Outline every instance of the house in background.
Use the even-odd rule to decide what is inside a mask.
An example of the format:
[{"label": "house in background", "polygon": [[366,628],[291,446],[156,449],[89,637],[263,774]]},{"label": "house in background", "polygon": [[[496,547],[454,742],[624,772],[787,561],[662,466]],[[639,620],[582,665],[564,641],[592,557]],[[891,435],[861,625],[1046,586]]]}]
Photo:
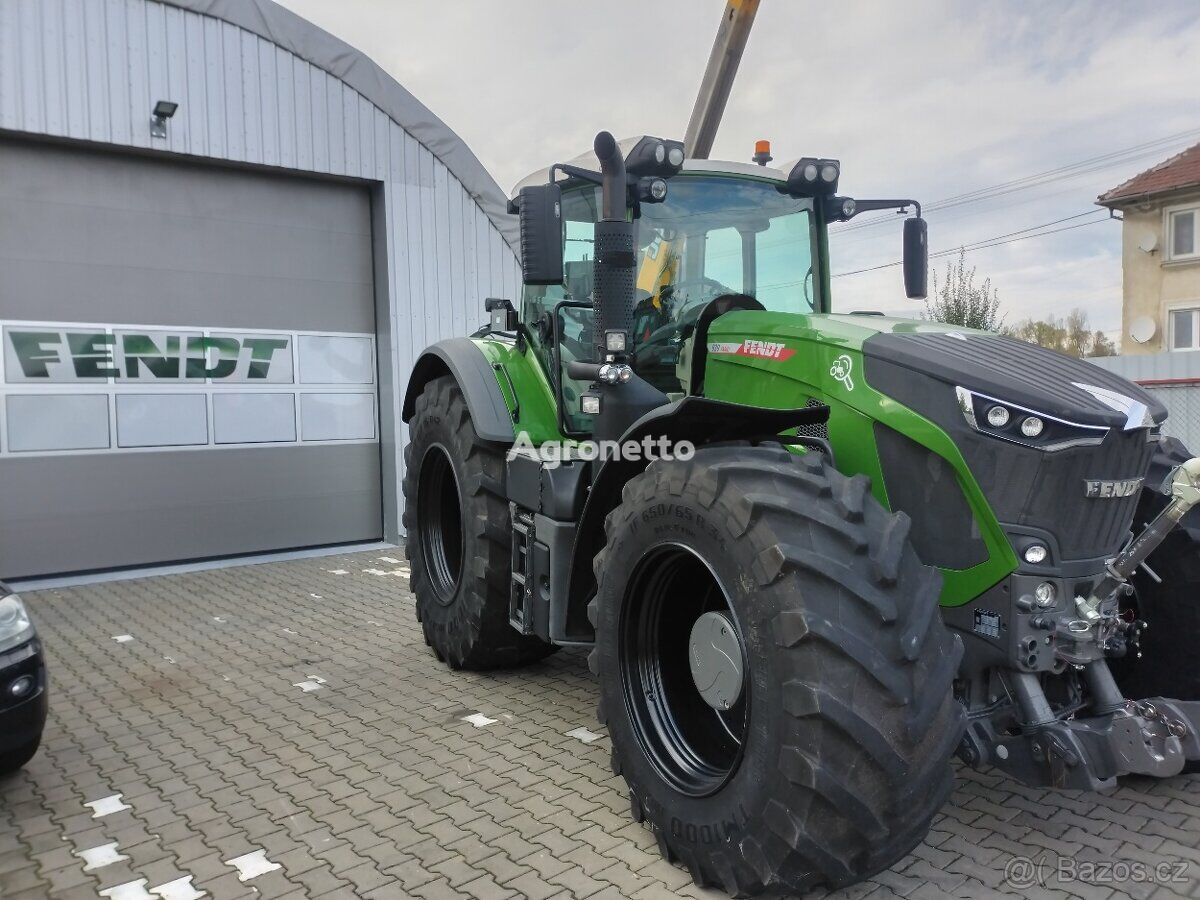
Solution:
[{"label": "house in background", "polygon": [[1126,355],[1150,354],[1166,351],[1200,350],[1200,143],[1137,175],[1099,197],[1097,203],[1114,211],[1123,218],[1122,237],[1123,304],[1121,354]]}]

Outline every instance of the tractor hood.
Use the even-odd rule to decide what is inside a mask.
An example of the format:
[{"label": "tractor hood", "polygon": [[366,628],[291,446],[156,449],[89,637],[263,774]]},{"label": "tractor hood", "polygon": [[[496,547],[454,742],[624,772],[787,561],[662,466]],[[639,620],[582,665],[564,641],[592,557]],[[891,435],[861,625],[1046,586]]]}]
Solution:
[{"label": "tractor hood", "polygon": [[[896,320],[886,320],[876,323],[885,326],[861,343],[869,374],[874,361],[889,363],[980,394],[1082,425],[1107,426],[1121,430],[1161,424],[1168,416],[1164,406],[1140,387],[1094,364],[1013,338],[982,331],[914,328],[910,322],[904,328],[885,328]],[[888,394],[887,383],[873,385],[876,389]]]}]

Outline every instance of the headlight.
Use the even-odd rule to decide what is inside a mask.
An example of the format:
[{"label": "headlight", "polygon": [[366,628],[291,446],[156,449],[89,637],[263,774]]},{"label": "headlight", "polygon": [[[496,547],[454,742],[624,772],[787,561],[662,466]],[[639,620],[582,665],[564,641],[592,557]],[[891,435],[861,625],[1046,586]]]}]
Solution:
[{"label": "headlight", "polygon": [[4,651],[30,640],[34,635],[33,625],[21,600],[15,595],[9,595],[0,599],[0,651]]},{"label": "headlight", "polygon": [[1087,425],[1066,421],[1004,400],[957,387],[956,394],[965,419],[971,428],[983,434],[1036,449],[1051,452],[1079,446],[1093,446],[1101,444],[1109,429],[1105,426]]}]

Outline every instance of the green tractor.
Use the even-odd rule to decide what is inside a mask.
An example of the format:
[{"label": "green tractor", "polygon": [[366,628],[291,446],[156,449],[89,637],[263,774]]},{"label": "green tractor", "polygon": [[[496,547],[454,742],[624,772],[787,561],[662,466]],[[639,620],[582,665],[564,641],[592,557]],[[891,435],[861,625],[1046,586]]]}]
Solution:
[{"label": "green tractor", "polygon": [[532,662],[563,646],[589,648],[615,769],[628,782],[632,815],[652,827],[665,858],[686,866],[698,884],[740,894],[852,884],[892,865],[922,840],[953,786],[953,756],[972,766],[997,768],[1029,784],[1100,790],[1125,773],[1171,777],[1200,756],[1200,689],[1189,649],[1199,626],[1197,525],[1188,513],[1200,497],[1200,462],[1161,434],[1166,409],[1138,387],[1090,364],[999,335],[867,313],[832,314],[827,228],[869,209],[913,210],[904,221],[904,280],[909,297],[926,295],[926,225],[914,200],[857,200],[838,195],[838,161],[805,157],[785,171],[758,164],[685,159],[682,143],[647,137],[620,143],[601,132],[590,155],[532,176],[509,204],[520,219],[523,286],[520,302],[488,300],[490,323],[472,336],[437,342],[418,359],[406,394],[405,525],[418,617],[433,651],[452,668],[484,669]]}]

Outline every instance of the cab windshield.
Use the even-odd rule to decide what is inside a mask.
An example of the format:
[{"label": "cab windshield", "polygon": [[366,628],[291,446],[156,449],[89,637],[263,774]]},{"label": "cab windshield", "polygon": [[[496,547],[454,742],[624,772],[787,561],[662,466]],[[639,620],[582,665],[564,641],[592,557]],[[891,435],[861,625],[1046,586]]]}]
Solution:
[{"label": "cab windshield", "polygon": [[[748,178],[681,173],[670,180],[667,199],[661,204],[643,203],[634,227],[638,262],[633,330],[634,367],[640,375],[668,394],[682,393],[686,382],[686,341],[698,316],[708,302],[724,295],[746,295],[772,311],[804,313],[820,310],[820,279],[814,277],[815,233],[810,199],[791,197],[778,191],[773,183]],[[563,216],[565,224],[564,285],[524,287],[523,320],[539,333],[548,368],[556,379],[562,377],[562,360],[591,358],[592,234],[600,203],[599,187],[582,185],[563,191]],[[563,399],[569,419],[583,423],[570,407],[581,387],[563,378]],[[549,336],[558,334],[559,364],[552,363]]]},{"label": "cab windshield", "polygon": [[813,230],[811,222],[811,200],[790,197],[777,191],[773,184],[748,179],[683,175],[670,180],[667,200],[660,204],[642,204],[636,232],[640,259],[637,280],[638,304],[659,306],[672,318],[682,318],[688,310],[725,293],[749,294],[769,310],[785,312],[813,312],[816,306],[813,266]]}]

